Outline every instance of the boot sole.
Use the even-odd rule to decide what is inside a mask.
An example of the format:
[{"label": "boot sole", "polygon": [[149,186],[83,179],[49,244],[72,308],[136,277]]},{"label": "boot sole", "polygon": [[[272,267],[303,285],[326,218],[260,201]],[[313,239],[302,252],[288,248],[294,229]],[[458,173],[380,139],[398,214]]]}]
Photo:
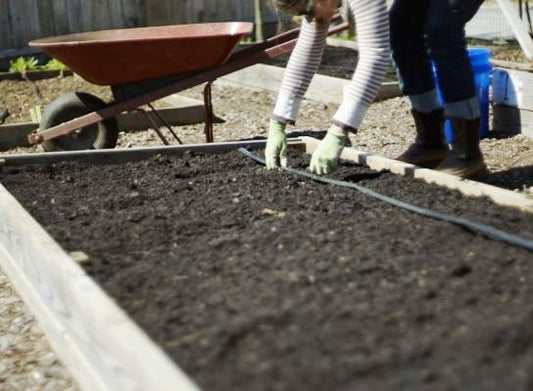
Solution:
[{"label": "boot sole", "polygon": [[436,168],[446,157],[446,155],[443,156],[438,158],[434,158],[430,160],[419,160],[403,158],[401,156],[396,158],[396,160],[406,163],[415,165],[421,167],[431,169]]},{"label": "boot sole", "polygon": [[463,170],[457,169],[455,170],[447,168],[440,169],[440,171],[438,167],[435,168],[436,171],[447,174],[452,175],[466,179],[471,179],[485,175],[489,173],[487,167],[484,163],[482,167],[472,168],[468,170]]}]

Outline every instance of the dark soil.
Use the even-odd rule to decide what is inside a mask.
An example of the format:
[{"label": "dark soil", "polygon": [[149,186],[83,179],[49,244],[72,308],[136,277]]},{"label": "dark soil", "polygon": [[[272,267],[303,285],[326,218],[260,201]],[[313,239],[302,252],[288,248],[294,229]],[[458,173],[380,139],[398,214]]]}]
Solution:
[{"label": "dark soil", "polygon": [[[285,172],[270,172],[236,152],[218,156],[189,155],[182,159],[161,157],[117,166],[89,166],[67,162],[45,167],[1,168],[0,180],[67,251],[85,251],[92,259],[86,270],[202,388],[214,390],[533,390],[533,253],[488,239],[448,223],[424,218],[368,198],[352,190],[318,184]],[[532,216],[494,205],[484,199],[466,198],[457,193],[387,173],[379,174],[357,166],[344,166],[335,173],[336,178],[357,180],[360,184],[413,203],[480,221],[531,239],[533,228]],[[292,155],[291,162],[305,168],[305,160]]]}]

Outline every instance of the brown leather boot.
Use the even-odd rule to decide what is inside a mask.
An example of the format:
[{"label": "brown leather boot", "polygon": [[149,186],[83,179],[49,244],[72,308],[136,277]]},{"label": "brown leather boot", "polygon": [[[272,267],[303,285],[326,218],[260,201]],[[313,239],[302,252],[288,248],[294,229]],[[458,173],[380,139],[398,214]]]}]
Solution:
[{"label": "brown leather boot", "polygon": [[449,149],[445,141],[443,128],[444,122],[443,109],[438,109],[428,113],[423,113],[415,110],[411,110],[415,123],[416,137],[414,142],[409,146],[407,150],[395,159],[405,162],[428,168],[432,168],[438,165],[449,153]]},{"label": "brown leather boot", "polygon": [[479,134],[480,118],[470,120],[464,119],[451,119],[452,124],[454,131],[454,141],[452,145],[451,151],[447,158],[435,169],[438,171],[466,178],[472,177],[487,170],[479,144]]}]

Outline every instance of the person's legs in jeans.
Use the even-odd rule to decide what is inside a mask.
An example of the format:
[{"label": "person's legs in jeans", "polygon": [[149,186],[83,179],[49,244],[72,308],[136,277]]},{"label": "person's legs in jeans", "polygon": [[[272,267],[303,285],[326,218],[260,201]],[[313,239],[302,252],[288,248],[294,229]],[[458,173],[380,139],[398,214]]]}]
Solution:
[{"label": "person's legs in jeans", "polygon": [[443,111],[437,96],[431,61],[427,49],[425,39],[425,23],[431,0],[395,0],[389,12],[391,36],[391,46],[393,59],[397,69],[402,94],[408,97],[415,124],[416,137],[413,143],[397,159],[402,161],[427,167],[433,167],[439,164],[448,154],[448,148],[444,141],[443,128]]},{"label": "person's legs in jeans", "polygon": [[402,93],[408,97],[412,110],[417,132],[416,140],[398,159],[428,167],[432,167],[446,156],[442,127],[443,121],[443,111],[438,102],[432,70],[431,59],[435,64],[439,77],[439,81],[445,106],[446,117],[451,118],[454,127],[456,138],[452,147],[452,154],[441,164],[439,169],[459,176],[470,176],[485,168],[479,145],[478,134],[480,110],[474,86],[473,72],[467,55],[464,27],[477,11],[483,0],[395,0],[390,10],[391,32],[391,45],[394,61],[397,67]]},{"label": "person's legs in jeans", "polygon": [[465,25],[478,10],[483,0],[431,0],[428,9],[425,23],[426,43],[430,56],[434,62],[436,67],[443,99],[445,117],[451,119],[454,130],[454,137],[451,154],[439,165],[438,170],[465,177],[473,175],[485,169],[479,143],[480,108],[475,89],[473,72],[466,48]]}]

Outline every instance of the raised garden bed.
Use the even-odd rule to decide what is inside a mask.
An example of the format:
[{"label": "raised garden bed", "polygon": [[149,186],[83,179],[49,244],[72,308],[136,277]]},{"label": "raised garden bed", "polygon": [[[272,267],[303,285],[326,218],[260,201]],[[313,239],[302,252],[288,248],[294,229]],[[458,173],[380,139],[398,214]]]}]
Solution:
[{"label": "raised garden bed", "polygon": [[[323,185],[283,172],[270,172],[236,152],[222,155],[186,154],[182,157],[161,156],[138,162],[104,166],[67,162],[43,166],[3,167],[0,181],[67,251],[84,251],[91,259],[83,268],[105,289],[172,359],[203,388],[220,390],[305,389],[481,389],[486,390],[527,389],[533,385],[533,335],[530,325],[533,320],[531,252],[488,239],[448,223],[423,218],[369,198],[352,190]],[[531,239],[533,228],[532,214],[498,206],[485,198],[468,198],[458,193],[411,179],[348,164],[334,175],[418,205],[474,219]],[[291,164],[305,168],[308,157],[293,152]]]}]

